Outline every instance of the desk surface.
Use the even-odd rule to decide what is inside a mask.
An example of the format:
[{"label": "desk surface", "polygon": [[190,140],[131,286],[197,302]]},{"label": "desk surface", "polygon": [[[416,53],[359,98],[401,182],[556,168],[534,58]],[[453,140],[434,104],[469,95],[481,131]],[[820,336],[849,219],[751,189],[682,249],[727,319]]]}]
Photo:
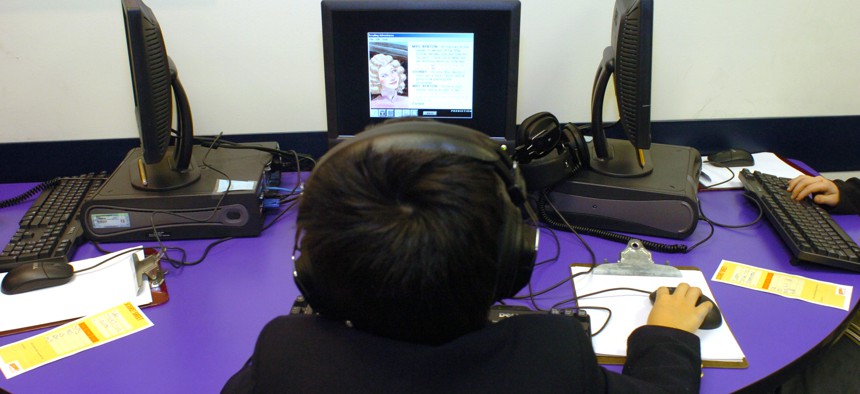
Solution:
[{"label": "desk surface", "polygon": [[[295,228],[293,212],[257,238],[235,239],[215,247],[202,264],[168,272],[167,279],[171,300],[164,305],[143,310],[154,323],[154,327],[105,345],[52,363],[11,379],[0,378],[0,387],[13,392],[102,392],[151,393],[217,392],[251,355],[256,338],[264,324],[276,316],[286,314],[298,293],[291,278],[292,265],[290,256]],[[710,287],[749,361],[748,369],[705,369],[701,392],[723,393],[773,383],[797,365],[795,361],[829,344],[847,321],[849,312],[710,281]],[[788,273],[856,287],[850,305],[854,310],[860,296],[860,274],[813,266],[791,266],[787,251],[768,223],[763,221],[751,228],[739,229],[717,228],[713,238],[687,255],[652,253],[656,262],[668,261],[673,265],[699,267],[709,279],[722,258]],[[707,217],[722,223],[748,223],[756,216],[756,211],[740,191],[710,191],[699,194]],[[569,263],[591,261],[588,252],[572,234],[559,233],[560,257],[556,262],[538,267],[533,274],[533,288],[541,289],[567,275]],[[8,240],[28,205],[21,205],[0,210],[0,240]],[[596,252],[598,261],[616,261],[624,244],[583,236]],[[198,259],[210,240],[173,242],[186,249],[190,260]],[[572,286],[562,286],[538,300],[545,307],[571,296]],[[860,216],[836,216],[837,220],[855,240],[860,234]],[[551,236],[542,229],[540,258],[551,256],[558,250]],[[20,194],[33,184],[0,185],[0,199]],[[700,222],[695,232],[681,243],[692,245],[705,237],[710,229]],[[26,338],[41,331],[0,337],[0,346]],[[78,249],[77,258],[99,255],[91,244],[84,244]],[[113,251],[134,244],[104,244]]]}]

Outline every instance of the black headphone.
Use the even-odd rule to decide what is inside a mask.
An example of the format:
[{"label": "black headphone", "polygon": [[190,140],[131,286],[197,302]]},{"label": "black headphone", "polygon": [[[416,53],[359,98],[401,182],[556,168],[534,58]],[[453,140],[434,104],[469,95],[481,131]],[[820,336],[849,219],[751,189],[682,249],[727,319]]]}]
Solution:
[{"label": "black headphone", "polygon": [[[337,145],[321,158],[315,166],[314,172],[331,160],[336,160],[341,152],[371,149],[375,151],[408,150],[449,153],[466,156],[493,165],[494,171],[503,182],[509,198],[505,203],[498,244],[498,272],[495,288],[494,301],[512,297],[529,282],[535,261],[538,238],[538,233],[535,228],[523,222],[523,213],[527,206],[526,187],[517,164],[507,153],[504,147],[490,139],[487,135],[463,126],[423,120],[407,120],[383,124],[362,132],[348,140]],[[321,286],[315,286],[312,263],[293,254],[295,265],[294,278],[297,286],[311,307],[320,314],[336,318],[348,318],[337,311],[338,307],[320,290]]]},{"label": "black headphone", "polygon": [[542,190],[567,178],[588,164],[589,158],[588,147],[581,131],[572,123],[568,123],[562,126],[554,115],[548,112],[539,112],[525,119],[518,128],[516,139],[517,144],[515,158],[521,165],[522,172],[530,191]]}]

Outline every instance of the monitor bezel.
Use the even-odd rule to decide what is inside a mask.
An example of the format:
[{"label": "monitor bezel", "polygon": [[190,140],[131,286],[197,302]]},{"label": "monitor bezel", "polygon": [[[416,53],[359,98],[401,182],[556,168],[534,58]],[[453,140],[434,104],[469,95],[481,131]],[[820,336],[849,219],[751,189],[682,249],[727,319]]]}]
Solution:
[{"label": "monitor bezel", "polygon": [[[653,33],[653,0],[616,0],[612,20],[611,45],[605,48],[595,79],[592,93],[591,110],[592,120],[591,124],[592,142],[589,147],[590,151],[590,168],[602,174],[617,177],[636,177],[648,175],[653,171],[653,162],[649,151],[651,143],[650,110]],[[607,139],[603,123],[603,109],[604,97],[611,77],[614,81],[614,86],[621,126],[626,140]],[[631,14],[636,14],[638,28],[628,30],[627,26],[632,19]]]},{"label": "monitor bezel", "polygon": [[[132,177],[132,186],[139,190],[150,191],[165,191],[185,187],[199,180],[201,171],[192,163],[193,141],[193,124],[187,96],[179,79],[176,67],[168,55],[160,25],[153,11],[141,0],[121,0],[132,86],[140,143],[140,155],[137,168],[140,176]],[[174,100],[177,118],[175,133],[173,129]]]},{"label": "monitor bezel", "polygon": [[140,0],[123,0],[122,4],[129,64],[136,118],[144,159],[147,164],[153,164],[162,160],[170,144],[173,100],[170,89],[170,70],[160,26],[151,9]]},{"label": "monitor bezel", "polygon": [[[615,55],[614,67],[615,65],[614,81],[621,122],[629,139],[637,148],[648,149],[651,143],[650,121],[651,105],[651,85],[653,34],[653,0],[619,0],[616,4],[616,14],[627,13],[626,17],[619,16],[613,23],[613,40],[612,44]],[[629,14],[638,12],[638,29],[634,30],[626,27],[633,20]],[[636,51],[630,62],[622,60],[629,51]]]},{"label": "monitor bezel", "polygon": [[[475,80],[472,119],[438,119],[442,121],[469,127],[482,132],[493,138],[510,142],[515,141],[519,50],[520,14],[520,1],[496,0],[466,2],[458,1],[392,1],[388,0],[356,1],[325,0],[321,2],[322,18],[327,122],[327,132],[330,142],[359,133],[367,127],[386,119],[370,118],[368,106],[361,103],[367,89],[367,64],[366,41],[368,32],[466,32],[475,34]],[[500,64],[494,60],[501,54],[507,61]],[[354,60],[350,62],[341,59],[349,56]]]}]

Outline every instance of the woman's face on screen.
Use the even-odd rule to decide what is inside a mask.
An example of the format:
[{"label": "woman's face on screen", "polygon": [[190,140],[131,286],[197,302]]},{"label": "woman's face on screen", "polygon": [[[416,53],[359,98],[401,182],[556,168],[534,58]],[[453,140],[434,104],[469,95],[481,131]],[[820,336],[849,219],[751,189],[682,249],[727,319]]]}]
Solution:
[{"label": "woman's face on screen", "polygon": [[399,74],[392,64],[387,64],[380,67],[378,73],[379,82],[383,87],[391,89],[397,89],[400,83],[400,79]]}]

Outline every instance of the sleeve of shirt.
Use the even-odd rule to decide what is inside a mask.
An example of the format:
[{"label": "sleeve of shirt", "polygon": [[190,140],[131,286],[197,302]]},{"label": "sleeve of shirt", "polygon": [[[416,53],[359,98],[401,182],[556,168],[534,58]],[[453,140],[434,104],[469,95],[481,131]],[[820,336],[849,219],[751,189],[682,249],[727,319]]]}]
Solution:
[{"label": "sleeve of shirt", "polygon": [[851,178],[847,180],[833,180],[839,190],[840,196],[840,200],[838,204],[830,210],[830,213],[839,214],[860,214],[860,179],[856,178]]},{"label": "sleeve of shirt", "polygon": [[[698,393],[702,372],[700,345],[699,337],[688,332],[672,328],[646,325],[635,330],[628,338],[628,346],[626,363],[623,369],[623,374],[636,380],[647,382],[648,386],[640,386],[640,388],[648,387],[653,388],[645,391],[652,392]],[[610,382],[610,392],[614,392],[619,382]]]},{"label": "sleeve of shirt", "polygon": [[631,333],[627,341],[627,361],[624,365],[623,375],[609,373],[606,377],[607,392],[644,393],[698,393],[702,377],[702,361],[699,337],[688,332],[667,327],[649,326],[642,326]]}]

